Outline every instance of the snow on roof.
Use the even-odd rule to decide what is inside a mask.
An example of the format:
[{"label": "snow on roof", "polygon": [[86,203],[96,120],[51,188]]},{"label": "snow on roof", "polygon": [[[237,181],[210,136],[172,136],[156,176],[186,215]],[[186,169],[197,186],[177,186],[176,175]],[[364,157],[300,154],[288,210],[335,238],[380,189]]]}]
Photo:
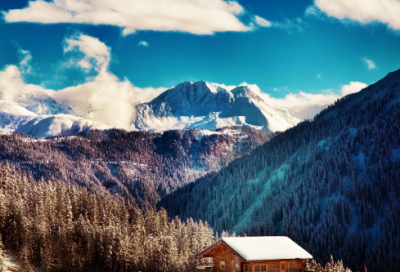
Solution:
[{"label": "snow on roof", "polygon": [[312,255],[310,254],[297,244],[288,237],[278,236],[262,236],[258,237],[230,237],[222,238],[223,243],[224,242],[243,258],[248,261],[263,260],[272,260],[295,259],[313,259]]}]

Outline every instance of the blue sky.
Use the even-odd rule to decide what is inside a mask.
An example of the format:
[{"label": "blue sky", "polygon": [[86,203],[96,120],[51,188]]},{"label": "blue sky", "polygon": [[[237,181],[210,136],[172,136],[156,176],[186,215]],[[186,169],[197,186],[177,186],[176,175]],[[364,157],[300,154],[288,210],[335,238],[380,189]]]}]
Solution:
[{"label": "blue sky", "polygon": [[[238,85],[244,82],[257,85],[272,97],[282,98],[291,93],[327,94],[332,93],[341,94],[342,86],[355,82],[370,84],[385,76],[389,72],[400,69],[400,8],[400,1],[382,0],[352,0],[354,5],[348,5],[342,0],[243,0],[232,2],[217,0],[204,0],[204,5],[194,0],[164,0],[162,6],[160,0],[148,0],[145,8],[140,0],[59,0],[37,1],[14,0],[0,2],[1,17],[0,70],[4,70],[9,65],[18,66],[26,83],[40,85],[46,88],[57,90],[87,82],[96,77],[102,67],[122,81],[127,80],[137,87],[170,87],[189,80],[203,80],[229,85]],[[67,51],[68,40],[79,40],[79,34],[92,37],[105,45],[110,54],[103,67],[98,57],[107,50],[95,53],[82,50],[83,46],[73,46]],[[87,63],[79,62],[86,57]]]}]

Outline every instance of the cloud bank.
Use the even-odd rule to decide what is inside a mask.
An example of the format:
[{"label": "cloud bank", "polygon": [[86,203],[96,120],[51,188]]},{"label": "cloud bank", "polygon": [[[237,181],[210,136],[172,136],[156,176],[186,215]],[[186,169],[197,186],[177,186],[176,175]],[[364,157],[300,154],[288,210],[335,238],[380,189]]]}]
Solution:
[{"label": "cloud bank", "polygon": [[111,49],[102,42],[95,38],[82,34],[78,34],[66,39],[65,52],[76,51],[82,55],[82,59],[77,59],[77,64],[84,69],[95,69],[99,74],[91,80],[81,85],[70,87],[64,89],[53,93],[52,97],[57,101],[71,108],[70,113],[93,121],[116,127],[130,130],[132,127],[131,122],[135,115],[134,109],[134,105],[142,102],[146,102],[151,100],[166,90],[168,88],[140,88],[135,86],[127,79],[121,81],[114,75],[108,71],[110,59]]},{"label": "cloud bank", "polygon": [[245,82],[239,85],[242,86],[247,86],[251,88],[255,93],[265,100],[268,104],[280,107],[287,108],[298,108],[318,106],[328,105],[334,103],[335,101],[343,96],[360,91],[369,85],[361,82],[351,82],[346,85],[342,85],[340,90],[334,92],[331,90],[326,91],[325,93],[319,94],[314,94],[308,93],[301,91],[297,94],[291,93],[287,94],[284,98],[272,98],[269,94],[262,92],[258,85],[254,84],[249,84]]},{"label": "cloud bank", "polygon": [[244,12],[243,7],[238,3],[234,1],[212,0],[144,0],[55,0],[49,1],[38,0],[29,2],[28,7],[21,9],[15,9],[2,13],[7,22],[30,22],[47,24],[64,23],[78,23],[100,25],[111,25],[123,28],[123,34],[126,35],[139,30],[172,31],[178,31],[201,35],[214,34],[215,32],[236,31],[248,31],[252,29],[244,24],[237,17]]},{"label": "cloud bank", "polygon": [[[140,88],[133,85],[130,81],[126,79],[122,81],[108,71],[110,59],[110,48],[97,39],[83,34],[78,34],[65,39],[65,44],[64,51],[69,54],[75,54],[75,64],[84,70],[93,69],[98,72],[94,78],[88,78],[86,83],[70,87],[57,91],[46,89],[40,86],[32,84],[26,84],[23,79],[21,74],[26,60],[31,58],[26,57],[21,60],[21,67],[10,65],[0,72],[0,99],[12,102],[20,102],[19,99],[25,95],[34,93],[42,97],[46,96],[54,99],[60,104],[65,106],[69,113],[87,119],[113,127],[122,128],[129,130],[133,128],[131,124],[132,119],[135,115],[134,109],[134,105],[142,102],[146,102],[151,100],[166,90],[168,88]],[[24,56],[30,56],[27,52]]]},{"label": "cloud bank", "polygon": [[287,94],[284,98],[272,98],[269,94],[262,92],[260,88],[255,84],[249,84],[245,82],[239,85],[242,86],[247,86],[251,88],[255,93],[265,100],[268,104],[276,106],[285,108],[302,107],[307,107],[317,105],[326,105],[332,103],[341,96],[333,93],[327,94],[314,94],[306,93],[302,91],[297,94],[291,93]]},{"label": "cloud bank", "polygon": [[121,81],[115,76],[107,72],[102,72],[91,81],[77,86],[69,87],[59,91],[55,92],[52,96],[55,100],[71,108],[69,113],[75,115],[106,125],[129,130],[133,129],[131,122],[135,116],[134,105],[142,102],[146,102],[151,100],[166,90],[166,88],[140,88],[135,86],[128,80]]},{"label": "cloud bank", "polygon": [[23,68],[12,65],[8,65],[4,70],[0,71],[0,100],[6,100],[4,101],[14,102],[20,97],[26,94],[29,94],[35,92],[40,93],[44,93],[48,95],[52,94],[54,91],[50,90],[46,90],[46,89],[40,86],[32,84],[26,84],[22,78]]},{"label": "cloud bank", "polygon": [[400,30],[400,1],[396,0],[320,0],[315,0],[314,5],[308,8],[306,12],[308,14],[318,15],[319,11],[327,15],[342,20],[346,19],[358,22],[364,24],[374,22],[379,22],[388,25],[388,27],[394,30]]},{"label": "cloud bank", "polygon": [[341,92],[342,96],[343,96],[354,93],[358,92],[367,87],[368,85],[364,83],[360,82],[351,82],[347,85],[342,85]]}]

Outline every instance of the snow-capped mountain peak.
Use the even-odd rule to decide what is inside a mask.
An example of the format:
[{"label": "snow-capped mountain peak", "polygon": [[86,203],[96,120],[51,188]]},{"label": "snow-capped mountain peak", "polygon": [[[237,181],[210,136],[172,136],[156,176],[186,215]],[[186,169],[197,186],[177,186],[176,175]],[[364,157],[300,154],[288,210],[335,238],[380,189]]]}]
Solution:
[{"label": "snow-capped mountain peak", "polygon": [[250,86],[239,86],[231,90],[227,90],[220,85],[203,81],[196,82],[184,82],[166,91],[148,103],[143,103],[136,106],[136,118],[134,124],[137,129],[151,131],[184,128],[203,128],[214,129],[230,125],[247,125],[259,128],[269,132],[284,130],[298,123],[300,120],[286,112],[280,109],[269,106]]}]

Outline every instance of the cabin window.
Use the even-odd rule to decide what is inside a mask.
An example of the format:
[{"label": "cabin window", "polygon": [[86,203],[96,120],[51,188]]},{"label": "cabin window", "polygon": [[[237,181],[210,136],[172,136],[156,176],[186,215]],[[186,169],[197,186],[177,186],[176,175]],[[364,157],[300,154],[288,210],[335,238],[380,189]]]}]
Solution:
[{"label": "cabin window", "polygon": [[286,270],[286,263],[281,263],[281,270]]},{"label": "cabin window", "polygon": [[261,271],[267,271],[267,266],[265,265],[261,265]]},{"label": "cabin window", "polygon": [[220,269],[225,269],[225,261],[220,261]]},{"label": "cabin window", "polygon": [[236,255],[234,261],[234,269],[237,271],[241,270],[239,268],[239,259]]},{"label": "cabin window", "polygon": [[249,272],[250,271],[249,266],[250,265],[245,264],[244,266],[244,270],[245,272]]},{"label": "cabin window", "polygon": [[260,271],[260,266],[256,265],[257,266],[253,266],[255,267],[254,271]]},{"label": "cabin window", "polygon": [[289,268],[296,268],[296,262],[292,261],[289,263]]}]

